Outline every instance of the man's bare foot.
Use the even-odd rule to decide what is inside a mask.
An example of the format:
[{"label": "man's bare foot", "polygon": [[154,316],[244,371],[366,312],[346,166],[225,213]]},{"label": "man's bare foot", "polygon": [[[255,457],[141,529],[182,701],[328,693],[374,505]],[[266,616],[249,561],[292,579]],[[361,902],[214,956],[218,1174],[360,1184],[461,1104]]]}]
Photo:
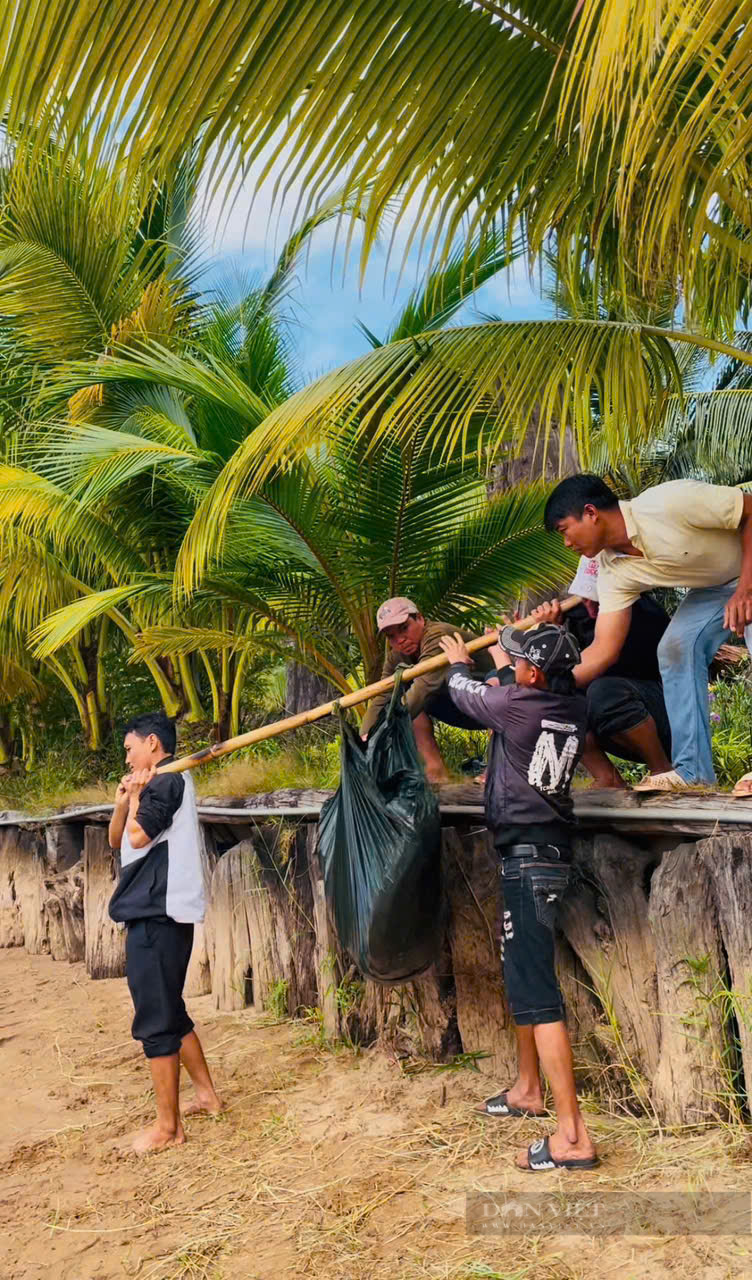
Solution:
[{"label": "man's bare foot", "polygon": [[430,770],[426,769],[426,780],[430,783],[436,785],[445,784],[450,782],[450,775],[444,770],[440,771]]},{"label": "man's bare foot", "polygon": [[612,789],[616,790],[625,791],[629,789],[625,780],[616,772],[615,778],[607,781],[594,779],[583,789],[588,790],[595,790],[599,791]]},{"label": "man's bare foot", "polygon": [[181,1107],[181,1117],[186,1117],[198,1114],[218,1115],[225,1110],[225,1104],[215,1093],[206,1096],[197,1094],[192,1100],[185,1105]]},{"label": "man's bare foot", "polygon": [[513,1106],[521,1110],[540,1111],[544,1111],[544,1100],[543,1095],[540,1089],[536,1091],[525,1091],[516,1084],[507,1091],[507,1102]]},{"label": "man's bare foot", "polygon": [[165,1130],[157,1125],[149,1126],[137,1132],[129,1145],[133,1151],[140,1154],[160,1151],[172,1146],[184,1144],[186,1139],[182,1124],[179,1123],[175,1131]]},{"label": "man's bare foot", "polygon": [[[577,1143],[573,1143],[557,1130],[549,1136],[549,1149],[553,1160],[582,1159],[589,1159],[595,1156],[595,1149],[587,1134],[578,1138]],[[519,1168],[527,1170],[529,1168],[528,1147],[518,1149],[515,1162]]]}]

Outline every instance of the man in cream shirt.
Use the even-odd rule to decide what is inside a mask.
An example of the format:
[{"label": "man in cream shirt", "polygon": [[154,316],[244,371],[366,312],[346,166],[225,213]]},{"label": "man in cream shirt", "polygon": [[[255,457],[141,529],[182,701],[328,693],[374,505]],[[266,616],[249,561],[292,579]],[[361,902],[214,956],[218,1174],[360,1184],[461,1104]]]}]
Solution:
[{"label": "man in cream shirt", "polygon": [[[707,693],[707,669],[720,644],[733,633],[744,636],[752,652],[752,497],[740,489],[683,479],[652,487],[631,501],[621,501],[598,476],[584,474],[565,479],[550,493],[545,512],[546,529],[560,533],[566,545],[587,557],[599,556],[599,611],[593,643],[583,652],[581,665],[574,673],[578,683],[588,683],[616,661],[629,629],[632,606],[641,593],[656,587],[689,588],[660,643],[658,657],[671,729],[673,770],[649,776],[637,789],[667,791],[714,782]],[[752,792],[752,774],[737,783],[739,793]]]}]

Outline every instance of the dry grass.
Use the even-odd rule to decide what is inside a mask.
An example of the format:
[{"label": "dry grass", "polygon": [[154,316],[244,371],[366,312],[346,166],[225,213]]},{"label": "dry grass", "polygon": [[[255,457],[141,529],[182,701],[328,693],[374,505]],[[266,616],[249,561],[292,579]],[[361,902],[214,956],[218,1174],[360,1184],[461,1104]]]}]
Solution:
[{"label": "dry grass", "polygon": [[[589,1102],[588,1120],[604,1162],[596,1174],[552,1174],[535,1181],[514,1167],[513,1152],[551,1126],[532,1120],[487,1121],[470,1108],[493,1082],[474,1071],[404,1073],[380,1051],[332,1053],[317,1044],[301,1042],[299,1025],[239,1014],[213,1014],[208,996],[190,1006],[203,1017],[202,1034],[228,1109],[222,1116],[191,1118],[186,1146],[145,1161],[120,1152],[117,1145],[123,1135],[149,1118],[152,1104],[144,1064],[127,1037],[128,1000],[122,983],[71,984],[69,967],[32,957],[35,973],[52,973],[55,1026],[48,1043],[34,1031],[41,1077],[70,1110],[66,1121],[44,1138],[19,1148],[3,1170],[7,1240],[0,1247],[0,1274],[24,1280],[55,1274],[65,1280],[273,1280],[308,1276],[321,1280],[550,1280],[656,1280],[675,1273],[683,1280],[736,1279],[752,1270],[749,1238],[590,1239],[555,1235],[555,1224],[533,1236],[493,1238],[465,1235],[464,1198],[472,1190],[625,1191],[736,1189],[749,1187],[752,1159],[745,1128],[662,1133],[648,1120],[608,1114]],[[42,1240],[44,1269],[14,1269],[11,1259],[31,1258]],[[95,1031],[108,1008],[111,1022],[106,1042]]]}]

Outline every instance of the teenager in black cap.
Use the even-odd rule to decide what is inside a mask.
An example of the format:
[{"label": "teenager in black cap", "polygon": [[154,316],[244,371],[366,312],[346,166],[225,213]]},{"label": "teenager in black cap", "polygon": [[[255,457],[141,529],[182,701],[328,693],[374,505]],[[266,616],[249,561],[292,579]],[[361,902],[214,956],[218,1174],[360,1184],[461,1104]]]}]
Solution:
[{"label": "teenager in black cap", "polygon": [[556,1131],[517,1154],[519,1166],[535,1171],[558,1168],[593,1169],[599,1162],[578,1106],[571,1049],[562,997],[555,973],[554,928],[558,904],[566,888],[570,871],[573,812],[570,790],[572,776],[584,748],[586,729],[584,700],[577,697],[572,670],[581,658],[576,644],[562,627],[548,624],[524,632],[505,625],[493,650],[501,683],[496,687],[469,679],[472,660],[459,634],[440,642],[451,664],[448,680],[449,693],[459,709],[493,731],[485,795],[487,821],[500,857],[500,884],[503,892],[501,945],[506,996],[515,1021],[518,1046],[518,1079],[511,1088],[486,1101],[480,1109],[492,1116],[544,1115],[540,1067],[550,1083],[557,1120]]}]

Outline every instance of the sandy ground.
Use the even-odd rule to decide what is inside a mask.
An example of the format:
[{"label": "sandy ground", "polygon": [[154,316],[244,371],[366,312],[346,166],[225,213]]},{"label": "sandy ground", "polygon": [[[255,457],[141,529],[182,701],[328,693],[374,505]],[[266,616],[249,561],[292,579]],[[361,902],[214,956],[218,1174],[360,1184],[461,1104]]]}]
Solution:
[{"label": "sandy ground", "polygon": [[707,1190],[752,1188],[752,1148],[745,1130],[663,1136],[646,1124],[593,1111],[589,1118],[605,1162],[595,1175],[555,1173],[535,1176],[514,1170],[514,1147],[547,1131],[538,1121],[487,1121],[471,1112],[471,1103],[489,1091],[485,1078],[470,1070],[406,1072],[382,1052],[331,1051],[317,1042],[315,1028],[242,1014],[216,1014],[208,996],[190,1003],[227,1108],[224,1117],[191,1119],[185,1147],[141,1159],[118,1149],[121,1136],[151,1116],[146,1066],[129,1035],[130,1002],[124,981],[90,982],[83,969],[16,951],[0,951],[0,1276],[5,1280],[107,1280],[134,1276],[144,1280],[261,1280],[308,1276],[331,1280],[525,1280],[701,1278],[711,1280],[752,1277],[752,1235],[674,1235],[665,1237],[561,1235],[547,1219],[528,1237],[468,1235],[465,1226],[465,1196],[474,1190],[552,1192],[559,1203],[608,1190],[632,1192],[647,1204],[658,1190],[695,1191],[700,1215]]}]

